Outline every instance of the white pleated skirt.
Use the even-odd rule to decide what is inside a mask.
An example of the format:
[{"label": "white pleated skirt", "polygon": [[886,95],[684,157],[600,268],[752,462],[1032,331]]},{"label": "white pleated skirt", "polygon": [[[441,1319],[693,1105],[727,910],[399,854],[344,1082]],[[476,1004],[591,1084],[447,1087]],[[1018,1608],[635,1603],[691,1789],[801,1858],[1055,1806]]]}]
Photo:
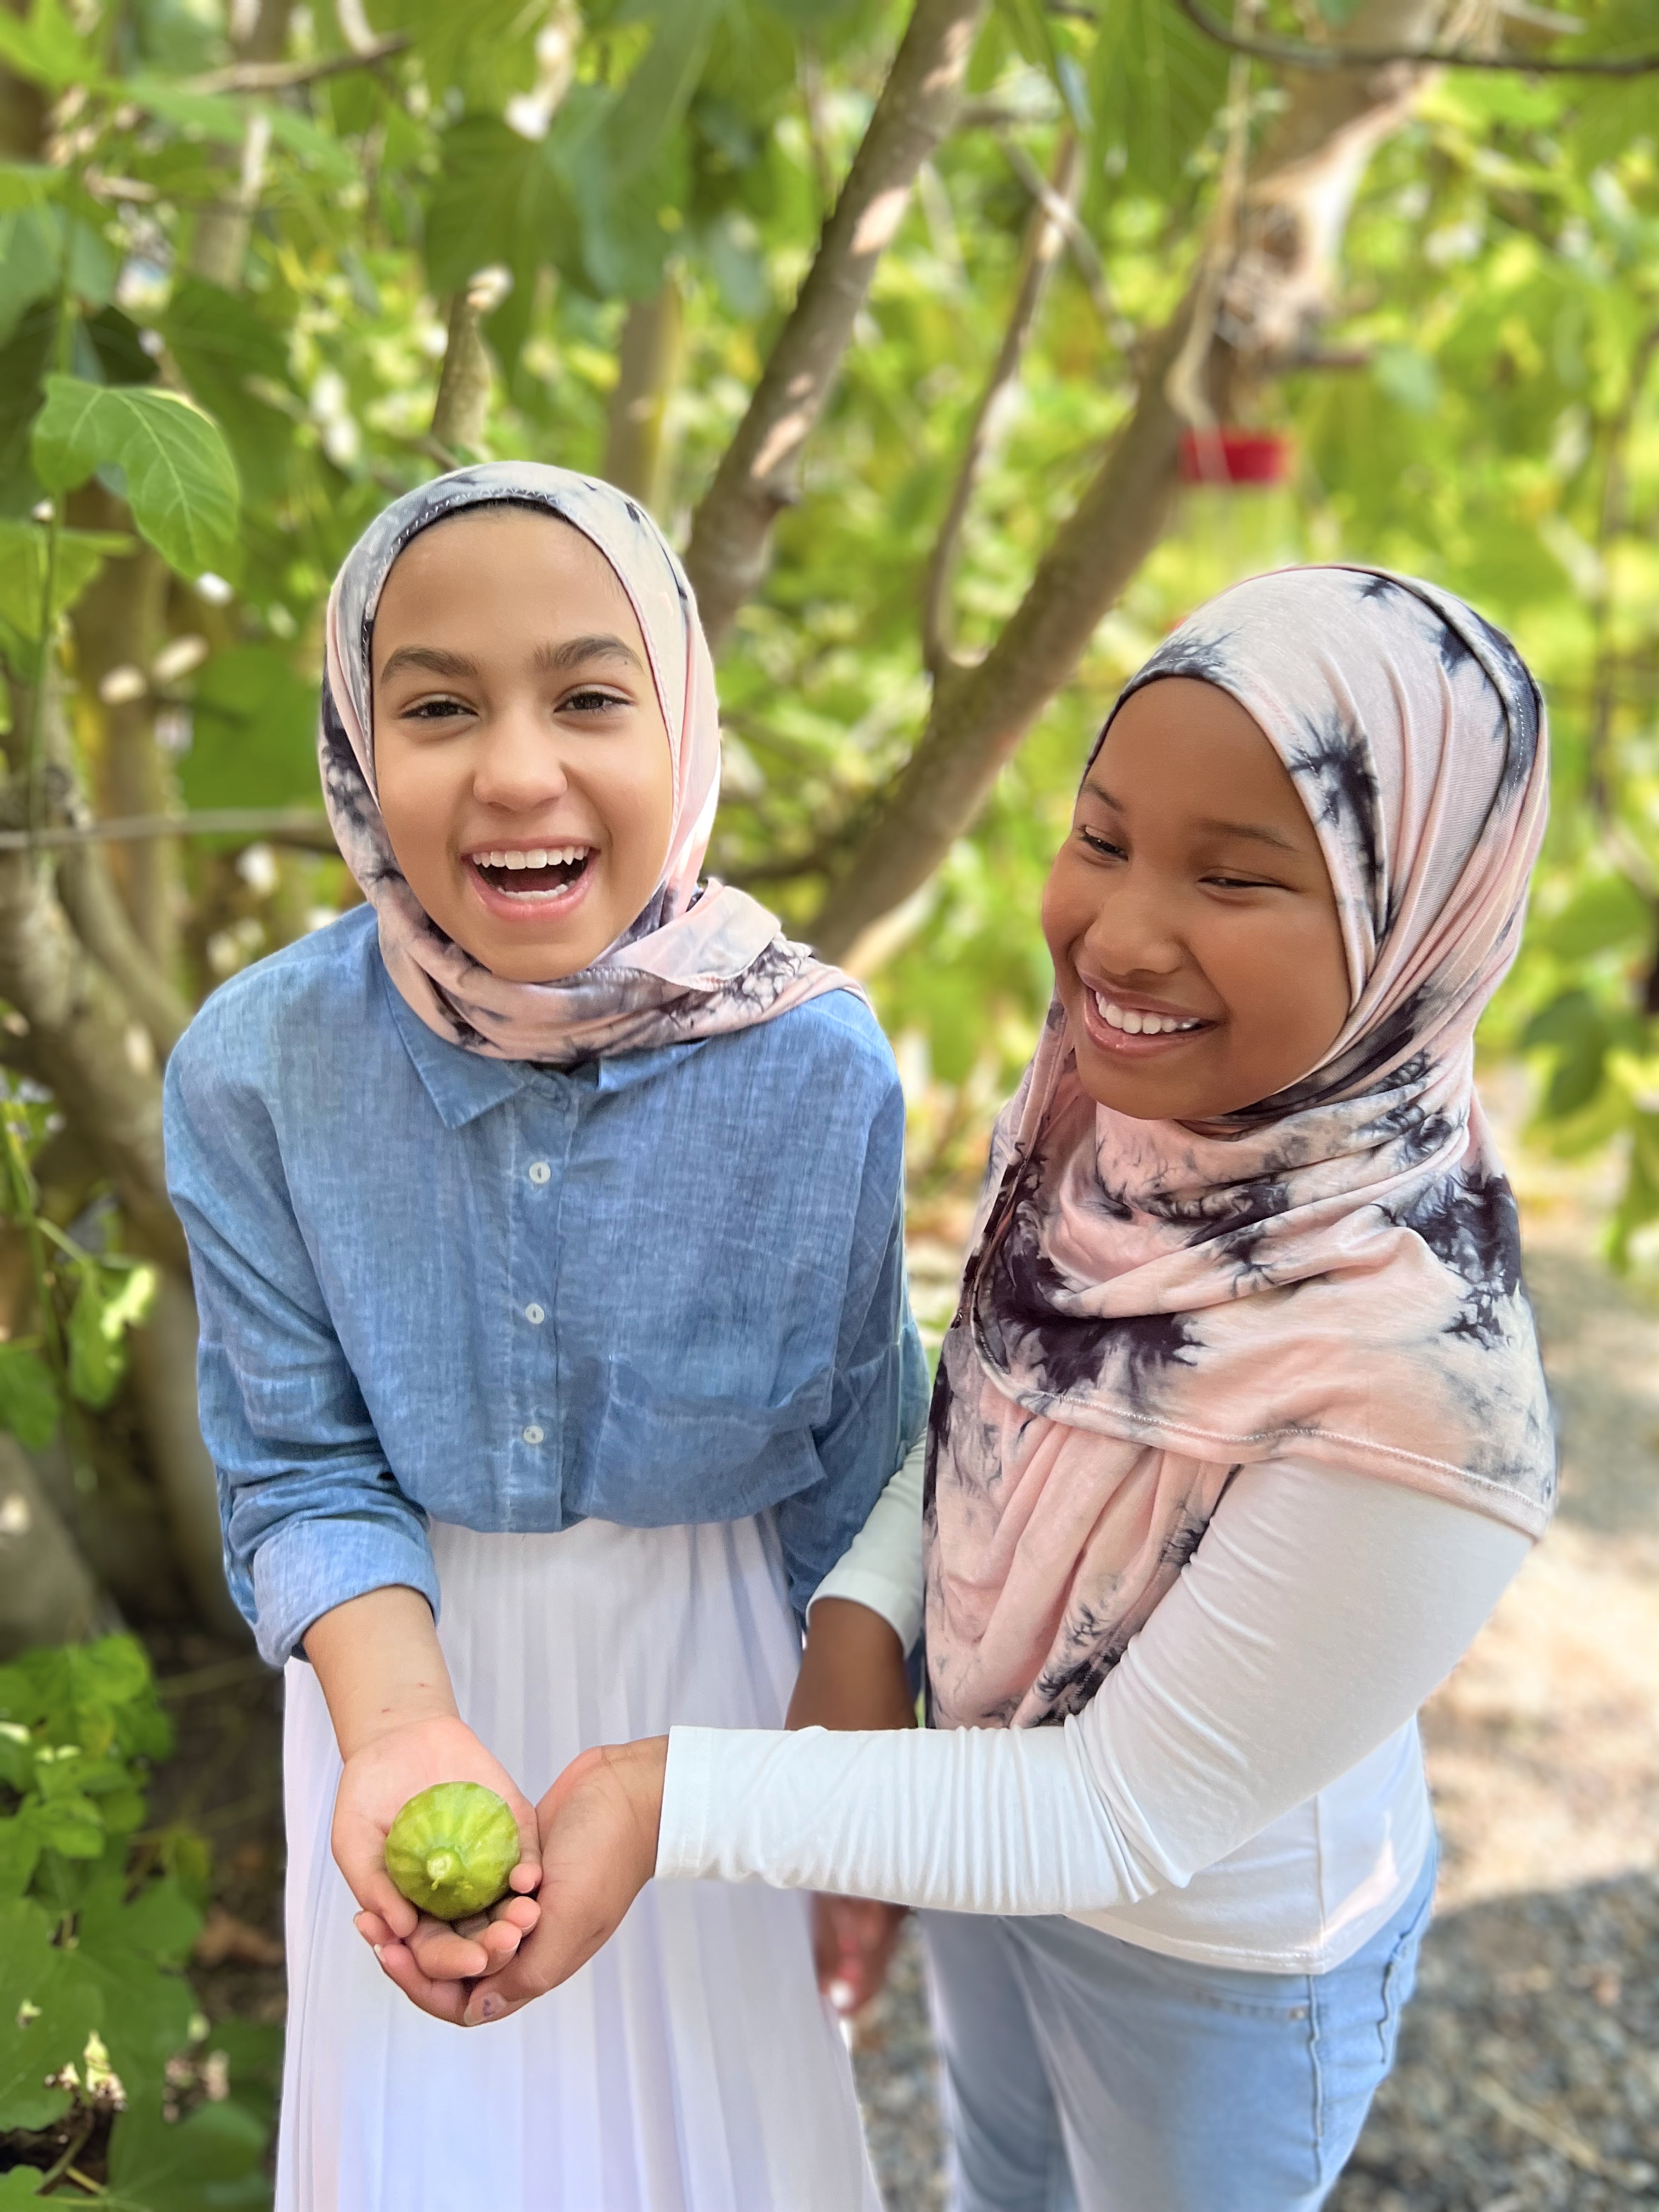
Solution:
[{"label": "white pleated skirt", "polygon": [[[463,2031],[422,2015],[386,1979],[353,1925],[354,1902],[331,1856],[329,1834],[340,1764],[327,1711],[309,1666],[288,1667],[285,1741],[289,2008],[276,2212],[879,2212],[842,2033],[815,1985],[805,1899],[755,1886],[649,1884],[611,1942],[567,1984],[501,2024]],[[672,1724],[778,1727],[799,1666],[799,1644],[772,1524],[763,1518],[647,1531],[589,1521],[558,1534],[482,1534],[435,1523],[431,1532],[442,1595],[441,1636],[462,1715],[535,1801],[583,1747],[662,1733]]]}]

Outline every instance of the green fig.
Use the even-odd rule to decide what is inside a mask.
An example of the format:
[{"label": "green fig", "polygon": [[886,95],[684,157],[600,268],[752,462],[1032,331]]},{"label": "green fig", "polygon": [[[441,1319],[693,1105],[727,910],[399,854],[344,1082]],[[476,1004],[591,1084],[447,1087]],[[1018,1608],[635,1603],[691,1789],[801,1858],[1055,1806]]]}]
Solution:
[{"label": "green fig", "polygon": [[396,1816],[386,1838],[385,1863],[400,1893],[422,1911],[452,1923],[489,1908],[507,1892],[509,1875],[522,1856],[519,1831],[513,1813],[496,1794],[479,1784],[456,1782],[432,1786],[408,1801]]}]

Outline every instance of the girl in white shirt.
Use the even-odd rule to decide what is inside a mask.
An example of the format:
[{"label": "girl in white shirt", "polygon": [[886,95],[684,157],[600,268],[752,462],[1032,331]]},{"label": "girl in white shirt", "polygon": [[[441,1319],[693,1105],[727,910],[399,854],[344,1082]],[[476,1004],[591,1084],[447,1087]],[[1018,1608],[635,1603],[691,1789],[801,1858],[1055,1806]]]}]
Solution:
[{"label": "girl in white shirt", "polygon": [[[929,1729],[921,1734],[676,1730],[578,1760],[543,1801],[544,1915],[514,1963],[474,1994],[470,2018],[493,2018],[562,1980],[592,1953],[649,1876],[761,1881],[924,1907],[963,2212],[1299,2212],[1323,2203],[1389,2064],[1432,1885],[1433,1839],[1414,1719],[1546,1525],[1553,1494],[1553,1444],[1510,1196],[1472,1086],[1473,1030],[1516,950],[1548,786],[1541,702],[1509,640],[1437,587],[1366,568],[1286,571],[1234,588],[1183,623],[1129,685],[1097,746],[1043,902],[1057,990],[1036,1057],[996,1131],[986,1198],[934,1392],[920,1516],[909,1467],[815,1599],[813,1620],[895,1666],[925,1601]],[[416,1981],[421,1938],[390,1969]]]}]

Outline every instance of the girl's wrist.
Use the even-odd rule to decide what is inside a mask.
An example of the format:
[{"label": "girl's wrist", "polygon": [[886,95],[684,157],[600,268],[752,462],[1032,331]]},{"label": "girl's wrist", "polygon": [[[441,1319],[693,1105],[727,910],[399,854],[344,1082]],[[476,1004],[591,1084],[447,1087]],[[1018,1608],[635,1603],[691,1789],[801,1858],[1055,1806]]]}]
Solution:
[{"label": "girl's wrist", "polygon": [[429,1605],[422,1594],[405,1586],[391,1584],[345,1601],[319,1618],[307,1632],[304,1645],[326,1698],[342,1756],[347,1758],[401,1730],[434,1721],[459,1719],[458,1710]]},{"label": "girl's wrist", "polygon": [[462,1724],[453,1697],[430,1692],[422,1686],[373,1710],[352,1711],[336,1730],[342,1759],[349,1759],[407,1730],[442,1723]]},{"label": "girl's wrist", "polygon": [[642,1850],[653,1869],[658,1851],[665,1779],[668,1739],[666,1735],[609,1747],[606,1755],[614,1774],[627,1796],[640,1831]]}]

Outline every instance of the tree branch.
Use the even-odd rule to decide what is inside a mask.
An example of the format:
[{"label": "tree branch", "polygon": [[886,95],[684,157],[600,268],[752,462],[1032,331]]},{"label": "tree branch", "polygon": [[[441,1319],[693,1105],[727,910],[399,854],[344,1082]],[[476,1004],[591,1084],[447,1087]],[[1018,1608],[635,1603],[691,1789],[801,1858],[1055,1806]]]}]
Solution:
[{"label": "tree branch", "polygon": [[137,938],[118,896],[101,854],[90,842],[67,849],[57,872],[58,896],[82,944],[97,958],[125,998],[131,1012],[143,1025],[160,1060],[165,1061],[191,1018],[191,1008]]},{"label": "tree branch", "polygon": [[922,645],[924,665],[935,678],[953,662],[952,593],[962,532],[980,474],[993,443],[1000,401],[1012,388],[1036,322],[1052,267],[1065,241],[1065,216],[1074,216],[1081,171],[1075,134],[1068,131],[1061,138],[1052,184],[1038,176],[1042,188],[1026,225],[1012,306],[1002,340],[971,421],[952,491],[929,563],[923,594]]},{"label": "tree branch", "polygon": [[743,419],[694,518],[685,562],[711,647],[717,650],[738,609],[763,574],[771,530],[778,512],[796,498],[800,452],[825,404],[882,252],[897,230],[917,172],[952,125],[969,59],[988,0],[917,0],[914,14],[793,309],[781,331]]},{"label": "tree branch", "polygon": [[407,51],[413,42],[410,33],[397,33],[381,37],[362,47],[297,63],[242,62],[186,80],[186,89],[205,93],[258,94],[279,92],[314,83],[357,69],[372,68]]},{"label": "tree branch", "polygon": [[1659,52],[1629,57],[1590,57],[1581,59],[1555,59],[1510,52],[1480,52],[1465,46],[1355,46],[1242,35],[1210,14],[1200,0],[1178,0],[1184,12],[1206,35],[1236,52],[1254,58],[1311,70],[1368,69],[1395,64],[1491,71],[1517,70],[1533,74],[1628,76],[1659,72]]},{"label": "tree branch", "polygon": [[[1166,389],[1208,279],[1207,258],[1184,304],[1150,349],[1135,406],[1073,511],[1058,530],[1019,605],[981,664],[940,672],[923,737],[849,852],[808,933],[827,957],[842,957],[866,930],[919,888],[973,819],[1000,768],[1046,703],[1069,679],[1097,626],[1161,534],[1176,490],[1183,416]],[[1249,181],[1204,357],[1192,370],[1218,416],[1238,363],[1267,368],[1306,349],[1307,332],[1326,298],[1346,213],[1373,149],[1405,121],[1427,73],[1396,69],[1333,73],[1297,81]],[[1435,0],[1365,0],[1354,21],[1358,36],[1406,45],[1432,29]]]},{"label": "tree branch", "polygon": [[43,827],[38,830],[0,830],[0,854],[66,848],[82,845],[202,836],[236,836],[331,856],[338,851],[325,814],[305,808],[257,809],[226,808],[182,813],[167,812]]},{"label": "tree branch", "polygon": [[27,1020],[32,1060],[72,1124],[81,1132],[109,1176],[140,1249],[180,1269],[186,1264],[182,1232],[167,1200],[161,1138],[160,1076],[136,1071],[125,1042],[130,1017],[117,986],[75,937],[45,872],[25,853],[0,856],[0,994]]},{"label": "tree branch", "polygon": [[624,323],[618,354],[618,380],[610,402],[604,474],[606,480],[635,498],[655,514],[663,508],[672,451],[668,419],[669,404],[679,377],[684,352],[684,314],[679,287],[672,275],[666,275],[656,293],[631,303]]},{"label": "tree branch", "polygon": [[480,306],[469,288],[455,293],[449,307],[447,343],[435,401],[430,435],[434,446],[447,458],[445,467],[457,466],[457,455],[478,451],[482,445],[490,394],[490,365],[480,330]]},{"label": "tree branch", "polygon": [[1006,131],[997,133],[1005,155],[1021,183],[1062,232],[1069,252],[1098,315],[1114,337],[1125,325],[1112,295],[1099,250],[1077,211],[1077,192],[1064,197],[1047,178],[1024,147]]}]

